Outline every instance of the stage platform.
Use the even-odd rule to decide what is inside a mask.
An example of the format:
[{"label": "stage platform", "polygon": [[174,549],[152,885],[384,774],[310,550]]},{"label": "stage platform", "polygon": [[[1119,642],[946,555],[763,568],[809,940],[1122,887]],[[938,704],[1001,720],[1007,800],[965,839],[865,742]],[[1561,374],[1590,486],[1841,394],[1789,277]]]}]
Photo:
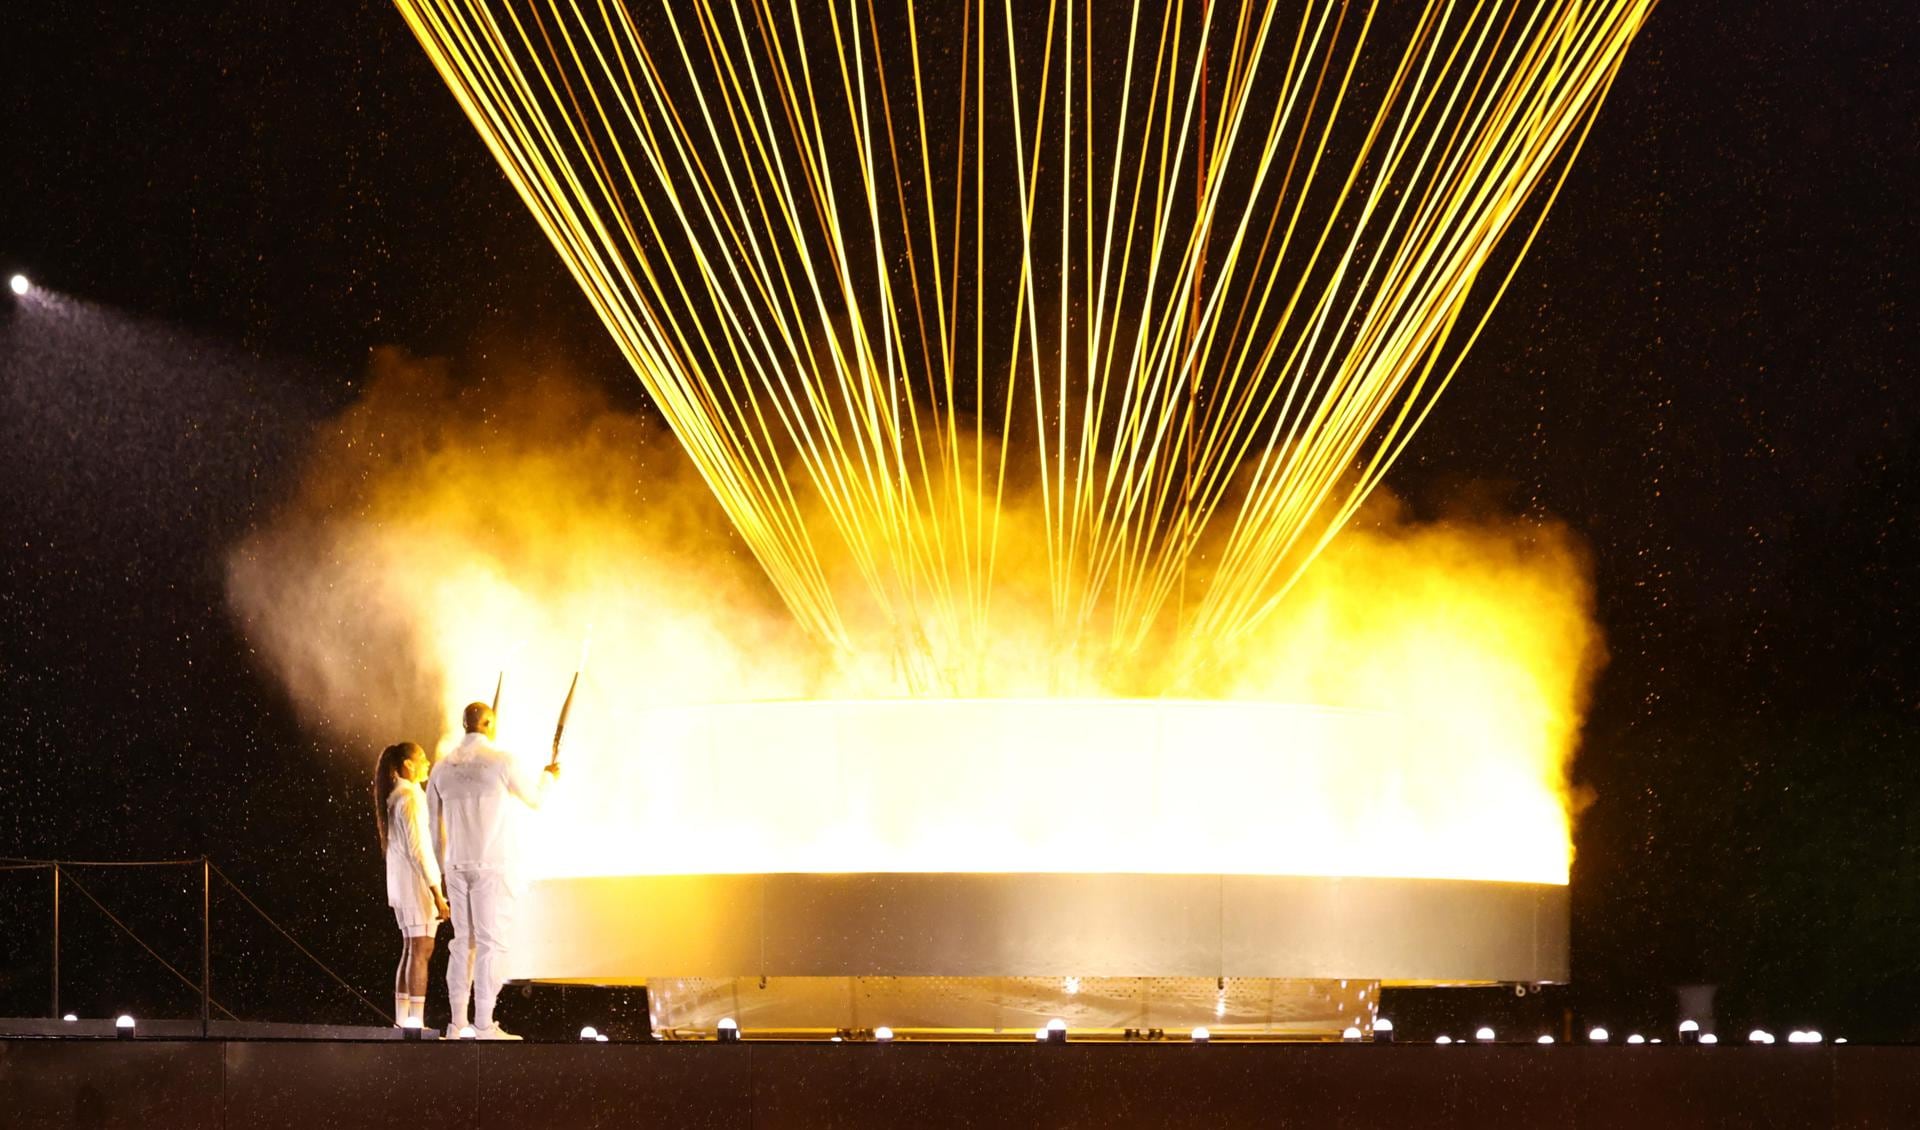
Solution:
[{"label": "stage platform", "polygon": [[15,1038],[0,1039],[0,1124],[14,1130],[44,1127],[232,1128],[249,1127],[542,1128],[658,1126],[797,1127],[880,1125],[1063,1127],[1127,1125],[1377,1127],[1920,1127],[1920,1047],[1672,1047],[1195,1044],[668,1044],[412,1043],[388,1040]]}]

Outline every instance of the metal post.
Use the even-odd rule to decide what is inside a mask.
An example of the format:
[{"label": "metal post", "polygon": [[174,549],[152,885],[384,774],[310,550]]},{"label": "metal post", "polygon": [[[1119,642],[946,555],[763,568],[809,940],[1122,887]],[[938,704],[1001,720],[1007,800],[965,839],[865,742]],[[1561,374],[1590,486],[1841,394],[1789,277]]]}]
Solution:
[{"label": "metal post", "polygon": [[202,915],[202,992],[201,1021],[203,1039],[210,1033],[210,859],[203,855],[202,862],[203,884]]},{"label": "metal post", "polygon": [[56,861],[52,866],[52,953],[50,1018],[56,1020],[61,1017],[60,1004],[60,867]]}]

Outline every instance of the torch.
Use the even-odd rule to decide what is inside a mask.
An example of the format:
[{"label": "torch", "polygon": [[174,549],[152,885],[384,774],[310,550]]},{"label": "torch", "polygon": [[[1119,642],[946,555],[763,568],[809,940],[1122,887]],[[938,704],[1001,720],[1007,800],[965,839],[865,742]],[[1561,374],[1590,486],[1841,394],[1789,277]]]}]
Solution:
[{"label": "torch", "polygon": [[504,678],[504,669],[502,669],[497,676],[496,685],[492,700],[491,706],[496,715],[499,709],[501,694]]},{"label": "torch", "polygon": [[552,752],[549,768],[557,768],[559,760],[562,739],[577,688],[581,672],[585,666],[591,638],[591,624],[583,641],[579,660],[558,718],[552,745]]}]

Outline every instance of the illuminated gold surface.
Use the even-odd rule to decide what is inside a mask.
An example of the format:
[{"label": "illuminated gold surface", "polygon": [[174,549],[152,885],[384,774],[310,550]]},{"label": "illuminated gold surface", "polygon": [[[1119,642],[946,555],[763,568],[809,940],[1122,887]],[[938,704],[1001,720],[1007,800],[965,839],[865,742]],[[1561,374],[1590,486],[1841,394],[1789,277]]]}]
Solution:
[{"label": "illuminated gold surface", "polygon": [[1198,977],[1380,980],[1391,983],[1559,982],[1567,978],[1567,888],[1543,884],[1277,876],[981,874],[904,873],[841,875],[626,876],[538,881],[522,904],[524,926],[510,966],[515,979],[621,984],[661,978],[856,977]]},{"label": "illuminated gold surface", "polygon": [[884,1025],[899,1038],[1033,1039],[1034,1031],[1056,1019],[1068,1024],[1072,1039],[1189,1039],[1194,1028],[1206,1027],[1217,1038],[1328,1039],[1352,1026],[1370,1034],[1378,1006],[1378,984],[1371,981],[1188,977],[1005,977],[983,978],[932,977],[776,978],[655,978],[647,984],[654,1030],[671,1038],[708,1038],[723,1017],[733,1019],[746,1038],[869,1038],[872,1030]]}]

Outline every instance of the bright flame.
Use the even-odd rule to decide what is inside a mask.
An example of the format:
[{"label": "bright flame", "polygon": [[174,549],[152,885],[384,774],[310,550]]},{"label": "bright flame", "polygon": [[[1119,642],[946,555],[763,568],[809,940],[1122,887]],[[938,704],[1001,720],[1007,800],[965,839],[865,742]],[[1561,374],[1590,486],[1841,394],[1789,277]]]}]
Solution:
[{"label": "bright flame", "polygon": [[1151,662],[1121,673],[1034,651],[1046,632],[1045,556],[1008,555],[1005,570],[1036,569],[1031,603],[1012,584],[996,599],[997,649],[977,678],[990,699],[898,699],[905,677],[884,653],[826,654],[795,628],[662,435],[552,376],[458,391],[441,368],[382,357],[365,398],[317,445],[299,498],[234,551],[230,593],[253,641],[311,719],[374,749],[411,733],[453,737],[462,705],[489,696],[504,669],[500,740],[535,766],[548,759],[556,718],[592,623],[593,646],[565,734],[562,784],[539,819],[537,871],[550,875],[819,870],[1179,871],[1390,875],[1565,882],[1569,860],[1567,769],[1598,648],[1584,561],[1564,529],[1508,520],[1416,524],[1381,506],[1335,543],[1278,614],[1236,652],[1217,656],[1201,686],[1157,687]]}]

